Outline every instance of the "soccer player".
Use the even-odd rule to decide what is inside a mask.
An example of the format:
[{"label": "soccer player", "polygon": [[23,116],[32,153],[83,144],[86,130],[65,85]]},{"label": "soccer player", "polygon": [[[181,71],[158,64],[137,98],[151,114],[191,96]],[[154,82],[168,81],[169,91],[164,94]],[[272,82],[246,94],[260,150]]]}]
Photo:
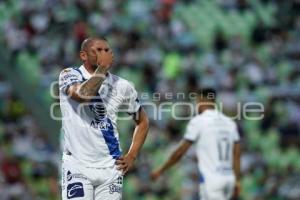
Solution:
[{"label": "soccer player", "polygon": [[[62,115],[62,127],[64,134],[64,148],[62,168],[62,199],[94,200],[117,200],[121,199],[123,175],[131,168],[145,140],[148,130],[148,119],[138,100],[136,90],[128,81],[110,73],[109,70],[113,60],[113,54],[109,45],[105,39],[97,38],[89,38],[84,40],[81,46],[80,57],[83,63],[80,67],[64,69],[60,74],[59,80],[60,98],[60,104]],[[128,152],[123,156],[120,148],[118,131],[116,122],[117,118],[117,113],[121,108],[133,116],[136,124],[131,145]],[[123,134],[129,134],[121,132]]]},{"label": "soccer player", "polygon": [[196,146],[196,152],[198,160],[198,167],[200,172],[200,176],[199,180],[200,184],[200,200],[228,200],[233,196],[237,197],[240,189],[239,183],[240,173],[240,151],[239,136],[235,122],[231,119],[220,112],[215,108],[216,92],[212,89],[208,88],[200,91],[198,95],[198,100],[197,109],[200,114],[191,119],[187,126],[186,132],[182,141],[166,162],[159,168],[153,171],[151,175],[152,179],[155,180],[167,170],[179,161],[191,146],[194,142]]}]

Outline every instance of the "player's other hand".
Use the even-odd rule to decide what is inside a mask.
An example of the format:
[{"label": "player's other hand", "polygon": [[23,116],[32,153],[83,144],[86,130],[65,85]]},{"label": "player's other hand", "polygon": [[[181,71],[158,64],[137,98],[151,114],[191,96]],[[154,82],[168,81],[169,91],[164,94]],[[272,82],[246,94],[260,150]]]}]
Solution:
[{"label": "player's other hand", "polygon": [[152,181],[156,181],[161,175],[162,174],[160,170],[154,170],[151,174],[150,176]]},{"label": "player's other hand", "polygon": [[234,189],[233,198],[234,199],[239,199],[240,194],[241,190],[241,185],[240,181],[236,181]]},{"label": "player's other hand", "polygon": [[136,159],[128,155],[126,155],[121,157],[116,161],[117,168],[118,170],[122,170],[123,171],[123,175],[125,175],[132,167],[134,163],[135,160]]}]

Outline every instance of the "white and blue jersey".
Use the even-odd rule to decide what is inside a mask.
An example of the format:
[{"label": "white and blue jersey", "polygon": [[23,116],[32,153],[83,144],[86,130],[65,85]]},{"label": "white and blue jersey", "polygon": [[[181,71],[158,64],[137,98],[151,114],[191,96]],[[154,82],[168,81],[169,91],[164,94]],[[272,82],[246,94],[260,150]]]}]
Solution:
[{"label": "white and blue jersey", "polygon": [[198,166],[200,173],[200,195],[201,199],[206,200],[216,199],[221,200],[228,200],[231,196],[234,188],[235,178],[233,167],[233,155],[234,143],[239,142],[240,138],[238,132],[236,123],[231,119],[222,113],[216,110],[207,110],[202,113],[194,117],[188,124],[184,137],[186,140],[195,142],[196,148],[196,154],[198,158]]},{"label": "white and blue jersey", "polygon": [[68,68],[62,71],[59,78],[60,102],[60,106],[62,114],[62,126],[64,134],[64,149],[72,154],[73,157],[85,166],[99,168],[104,168],[114,166],[115,160],[121,156],[121,150],[119,142],[119,135],[116,122],[117,120],[117,116],[120,106],[129,113],[135,113],[141,108],[137,97],[137,93],[133,86],[126,80],[112,74],[108,73],[98,92],[97,97],[86,103],[81,103],[72,99],[66,94],[66,90],[72,85],[77,83],[81,83],[89,79],[92,75],[86,70],[84,66],[80,66],[79,68]]},{"label": "white and blue jersey", "polygon": [[211,177],[227,175],[233,175],[233,151],[234,143],[240,140],[238,132],[236,123],[231,119],[222,113],[217,110],[207,110],[202,113],[196,116],[188,123],[185,135],[184,136],[185,139],[196,143],[196,152],[198,159],[198,166],[200,171],[204,177]]}]

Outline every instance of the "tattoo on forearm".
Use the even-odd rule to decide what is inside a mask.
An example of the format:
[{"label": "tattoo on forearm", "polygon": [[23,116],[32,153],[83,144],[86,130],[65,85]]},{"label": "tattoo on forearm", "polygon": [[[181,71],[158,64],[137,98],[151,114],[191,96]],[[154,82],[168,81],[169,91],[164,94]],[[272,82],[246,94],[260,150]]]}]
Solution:
[{"label": "tattoo on forearm", "polygon": [[81,84],[81,85],[78,91],[78,95],[81,97],[79,98],[88,99],[94,98],[102,84],[105,79],[105,73],[106,73],[104,69],[100,67],[98,67],[95,72],[93,76],[88,80]]}]

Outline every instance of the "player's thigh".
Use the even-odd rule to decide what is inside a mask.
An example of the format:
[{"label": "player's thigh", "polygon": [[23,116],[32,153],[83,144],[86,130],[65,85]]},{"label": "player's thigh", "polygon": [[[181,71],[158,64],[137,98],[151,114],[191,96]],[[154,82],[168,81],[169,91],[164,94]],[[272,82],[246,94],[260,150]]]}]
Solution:
[{"label": "player's thigh", "polygon": [[80,167],[80,165],[71,159],[63,157],[62,170],[62,199],[64,200],[68,200],[72,199],[77,200],[93,200],[94,193],[94,189],[90,181],[89,180],[82,171],[83,171]]},{"label": "player's thigh", "polygon": [[226,200],[224,193],[221,187],[215,184],[211,183],[212,184],[202,183],[200,186],[199,190],[200,200]]},{"label": "player's thigh", "polygon": [[235,178],[233,177],[234,178],[230,178],[226,181],[225,186],[225,196],[227,200],[228,198],[228,200],[232,198],[234,192],[235,182]]},{"label": "player's thigh", "polygon": [[95,195],[94,193],[95,200],[121,200],[122,198],[123,177],[122,173],[119,171],[114,167],[114,168],[105,170],[105,174],[107,175],[107,179],[104,183],[100,185],[95,188]]}]

